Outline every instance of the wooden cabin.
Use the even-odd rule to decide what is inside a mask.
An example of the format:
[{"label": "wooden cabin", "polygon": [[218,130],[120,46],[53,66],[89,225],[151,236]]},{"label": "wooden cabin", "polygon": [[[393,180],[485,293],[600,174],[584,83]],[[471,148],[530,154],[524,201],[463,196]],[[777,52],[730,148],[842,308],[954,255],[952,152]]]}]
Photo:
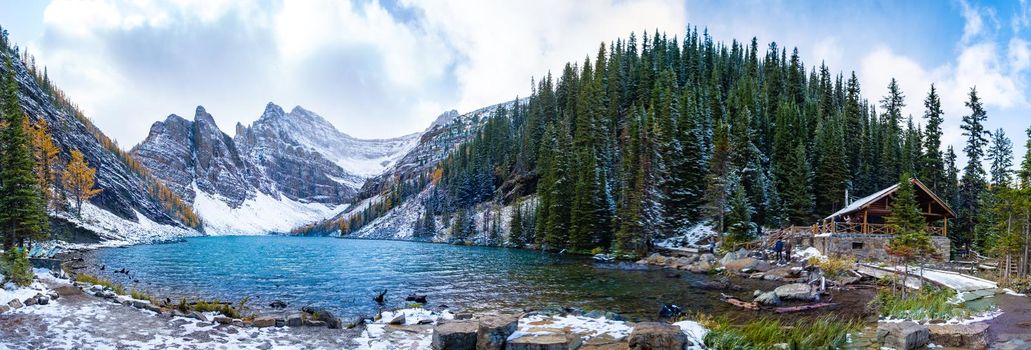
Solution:
[{"label": "wooden cabin", "polygon": [[[875,234],[894,234],[892,228],[888,226],[886,218],[891,215],[891,205],[900,184],[896,184],[892,186],[860,199],[825,218],[818,225],[817,233],[852,233]],[[910,181],[913,185],[917,203],[927,223],[927,231],[933,235],[947,236],[949,218],[955,218],[956,214],[942,199],[932,192],[929,188],[916,178],[911,178]]]},{"label": "wooden cabin", "polygon": [[[891,216],[891,204],[900,185],[896,184],[855,201],[809,228],[813,246],[817,247],[826,256],[845,256],[868,260],[888,260],[884,247],[895,233],[893,228],[887,224],[887,218]],[[918,179],[911,178],[917,203],[927,223],[927,230],[932,236],[932,242],[940,258],[948,258],[951,244],[947,236],[949,220],[956,217],[955,212],[940,198]]]}]

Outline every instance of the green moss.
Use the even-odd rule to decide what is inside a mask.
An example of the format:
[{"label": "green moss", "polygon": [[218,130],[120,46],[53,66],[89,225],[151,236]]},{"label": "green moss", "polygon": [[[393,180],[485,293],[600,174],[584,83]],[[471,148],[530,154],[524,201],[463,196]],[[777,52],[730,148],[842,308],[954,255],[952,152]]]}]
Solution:
[{"label": "green moss", "polygon": [[199,312],[217,312],[231,318],[240,318],[240,314],[232,305],[218,301],[217,299],[210,301],[200,300],[193,304],[192,309]]}]

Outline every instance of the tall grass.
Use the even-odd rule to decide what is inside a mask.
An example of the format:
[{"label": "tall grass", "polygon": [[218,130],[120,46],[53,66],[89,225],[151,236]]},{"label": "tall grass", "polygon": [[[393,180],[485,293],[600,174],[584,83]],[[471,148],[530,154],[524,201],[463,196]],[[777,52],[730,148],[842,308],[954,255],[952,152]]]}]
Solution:
[{"label": "tall grass", "polygon": [[847,275],[852,275],[848,272],[853,269],[854,258],[848,257],[835,257],[819,258],[813,257],[808,260],[809,264],[819,267],[826,277],[831,278]]},{"label": "tall grass", "polygon": [[979,306],[971,306],[960,304],[953,304],[948,301],[956,295],[954,290],[927,286],[905,298],[883,289],[872,302],[876,304],[881,316],[899,319],[922,320],[947,320],[953,318],[967,318],[987,311],[991,308],[990,304]]},{"label": "tall grass", "polygon": [[775,319],[767,318],[760,318],[743,325],[732,325],[725,319],[716,319],[708,318],[699,322],[711,330],[705,337],[704,342],[710,348],[720,350],[768,350],[783,349],[782,345],[786,344],[788,349],[835,349],[844,346],[848,340],[848,333],[857,331],[860,327],[859,323],[838,321],[829,317],[823,317],[814,321],[806,323],[804,327],[786,325]]}]

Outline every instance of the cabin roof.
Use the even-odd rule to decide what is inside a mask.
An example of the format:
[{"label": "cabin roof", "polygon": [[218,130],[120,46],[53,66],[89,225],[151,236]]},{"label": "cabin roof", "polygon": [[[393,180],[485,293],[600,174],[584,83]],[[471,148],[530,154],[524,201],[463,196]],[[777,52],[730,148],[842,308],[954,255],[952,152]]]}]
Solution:
[{"label": "cabin roof", "polygon": [[[897,183],[893,185],[862,198],[858,199],[847,206],[825,218],[824,220],[828,220],[858,211],[867,207],[881,199],[892,194],[898,190],[899,184]],[[955,212],[942,200],[919,180],[911,177],[910,181],[916,188],[928,194],[931,199],[940,205],[946,212],[945,216],[950,217],[956,217]]]}]

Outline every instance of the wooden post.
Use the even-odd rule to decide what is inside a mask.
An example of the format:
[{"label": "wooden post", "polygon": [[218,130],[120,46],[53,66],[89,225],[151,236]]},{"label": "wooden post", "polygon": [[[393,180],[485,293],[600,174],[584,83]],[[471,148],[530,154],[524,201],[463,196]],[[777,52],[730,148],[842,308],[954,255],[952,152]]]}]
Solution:
[{"label": "wooden post", "polygon": [[868,220],[868,211],[866,210],[864,210],[863,221],[863,226],[862,231],[864,234],[869,233]]},{"label": "wooden post", "polygon": [[944,224],[943,228],[942,235],[947,236],[948,224],[948,219],[946,216],[944,219]]}]

